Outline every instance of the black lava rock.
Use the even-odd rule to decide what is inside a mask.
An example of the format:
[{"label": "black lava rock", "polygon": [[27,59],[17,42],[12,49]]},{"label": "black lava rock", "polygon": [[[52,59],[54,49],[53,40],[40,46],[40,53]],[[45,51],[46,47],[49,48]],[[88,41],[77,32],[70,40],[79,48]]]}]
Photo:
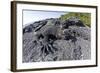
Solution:
[{"label": "black lava rock", "polygon": [[74,26],[85,27],[85,26],[81,20],[75,17],[72,17],[66,20],[62,23],[63,28],[65,28],[65,29],[69,27],[70,26]]},{"label": "black lava rock", "polygon": [[34,22],[23,28],[23,34],[24,32],[23,37],[23,62],[32,62],[49,61],[55,61],[72,60],[83,60],[81,59],[85,60],[86,58],[86,60],[91,58],[91,30],[90,28],[85,26],[81,20],[75,17],[72,17],[64,21],[59,20],[61,19],[56,18],[52,18],[39,21]]}]

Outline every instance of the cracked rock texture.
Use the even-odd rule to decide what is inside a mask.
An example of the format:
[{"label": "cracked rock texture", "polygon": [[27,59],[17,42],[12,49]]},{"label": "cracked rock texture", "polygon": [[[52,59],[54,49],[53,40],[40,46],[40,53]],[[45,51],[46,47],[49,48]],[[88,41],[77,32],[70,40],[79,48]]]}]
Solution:
[{"label": "cracked rock texture", "polygon": [[55,61],[72,60],[84,60],[91,59],[91,29],[83,24],[83,22],[76,18],[70,18],[65,21],[61,21],[60,19],[56,18],[49,18],[51,19],[47,19],[39,21],[32,23],[27,26],[23,27],[23,58],[22,56],[23,63],[32,62],[38,62],[43,61],[41,62],[50,61]]}]

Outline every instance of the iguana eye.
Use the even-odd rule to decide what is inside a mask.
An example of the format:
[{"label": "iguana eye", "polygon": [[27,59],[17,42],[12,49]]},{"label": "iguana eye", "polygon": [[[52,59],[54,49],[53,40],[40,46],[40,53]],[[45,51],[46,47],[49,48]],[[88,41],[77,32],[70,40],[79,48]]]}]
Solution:
[{"label": "iguana eye", "polygon": [[38,37],[38,39],[43,39],[44,37],[41,33]]}]

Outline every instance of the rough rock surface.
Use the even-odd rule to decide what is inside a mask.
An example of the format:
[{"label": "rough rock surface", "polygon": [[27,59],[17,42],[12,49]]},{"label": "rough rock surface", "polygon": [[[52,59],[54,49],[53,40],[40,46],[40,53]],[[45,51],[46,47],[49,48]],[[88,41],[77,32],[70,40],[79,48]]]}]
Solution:
[{"label": "rough rock surface", "polygon": [[70,18],[65,21],[61,21],[60,19],[56,18],[52,18],[48,19],[35,22],[23,28],[23,56],[22,58],[23,62],[37,62],[44,61],[42,62],[47,61],[55,61],[72,60],[84,60],[91,59],[91,30],[90,28],[85,26],[83,23],[83,22],[76,18]]}]

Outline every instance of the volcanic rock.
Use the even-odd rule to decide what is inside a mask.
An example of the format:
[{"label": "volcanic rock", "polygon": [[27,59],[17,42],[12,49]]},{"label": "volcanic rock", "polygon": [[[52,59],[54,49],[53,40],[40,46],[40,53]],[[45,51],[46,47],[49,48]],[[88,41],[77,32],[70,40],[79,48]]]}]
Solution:
[{"label": "volcanic rock", "polygon": [[52,18],[39,21],[34,22],[23,28],[23,55],[22,59],[23,63],[30,62],[38,62],[43,61],[41,62],[49,61],[53,61],[74,60],[84,60],[91,59],[91,29],[83,24],[83,23],[80,19],[73,17],[68,19],[64,21],[63,21],[57,18]]}]

